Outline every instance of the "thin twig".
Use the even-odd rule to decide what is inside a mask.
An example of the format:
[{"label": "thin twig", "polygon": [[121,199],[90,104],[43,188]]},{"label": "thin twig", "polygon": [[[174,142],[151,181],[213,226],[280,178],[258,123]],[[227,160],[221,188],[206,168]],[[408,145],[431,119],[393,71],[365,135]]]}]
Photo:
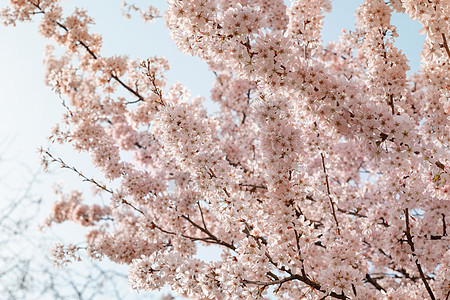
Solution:
[{"label": "thin twig", "polygon": [[[111,194],[115,194],[113,190],[108,188],[106,185],[102,185],[92,178],[89,178],[82,173],[82,172],[71,166],[67,164],[60,158],[55,158],[51,153],[46,150],[41,149],[42,154],[44,154],[51,158],[53,163],[54,162],[59,163],[61,168],[68,169],[74,172],[82,178],[83,178],[83,181],[92,183],[93,184],[102,190],[107,192]],[[122,198],[120,202],[129,206],[141,214],[145,216],[145,213],[141,210],[130,203],[125,199]]]},{"label": "thin twig", "polygon": [[332,211],[332,214],[337,227],[338,234],[340,235],[339,223],[337,218],[335,210],[334,203],[331,197],[331,194],[330,189],[328,176],[325,165],[325,158],[323,153],[321,153],[322,163],[323,171],[325,174],[326,178],[326,182],[327,192],[331,207]]},{"label": "thin twig", "polygon": [[243,282],[247,284],[260,285],[264,286],[265,287],[272,285],[280,284],[280,285],[286,282],[294,280],[299,280],[301,279],[299,275],[291,275],[291,276],[276,280],[266,282],[262,281],[256,281],[243,279]]},{"label": "thin twig", "polygon": [[200,212],[203,225],[206,230],[207,228],[204,217],[202,209],[199,201],[197,201],[197,204],[199,208]]},{"label": "thin twig", "polygon": [[200,241],[213,244],[224,245],[224,244],[219,242],[217,239],[213,239],[209,237],[200,238],[198,237],[193,237],[183,234],[180,235],[179,233],[169,231],[164,229],[160,226],[153,222],[151,222],[151,225],[155,228],[166,234],[171,235],[180,236],[184,238],[186,238],[192,241]]}]

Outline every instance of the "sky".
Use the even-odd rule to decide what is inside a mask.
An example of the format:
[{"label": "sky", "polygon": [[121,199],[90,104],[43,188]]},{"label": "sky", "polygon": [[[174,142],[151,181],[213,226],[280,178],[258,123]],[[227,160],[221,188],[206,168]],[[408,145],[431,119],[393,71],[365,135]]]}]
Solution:
[{"label": "sky", "polygon": [[[45,45],[49,42],[39,36],[36,22],[20,23],[15,27],[0,27],[0,204],[15,198],[34,172],[39,172],[40,166],[37,150],[40,146],[49,147],[48,139],[51,129],[61,118],[63,111],[60,99],[43,83],[45,70],[42,63]],[[170,84],[179,81],[191,90],[191,95],[201,95],[208,98],[213,76],[206,65],[197,58],[182,54],[171,39],[162,19],[150,24],[143,23],[137,15],[129,21],[121,16],[121,0],[99,0],[95,1],[83,0],[64,0],[64,5],[70,12],[74,6],[87,8],[96,21],[93,30],[102,34],[104,43],[102,52],[104,56],[120,55],[124,54],[134,58],[145,58],[156,55],[164,56],[169,60],[171,69],[167,75]],[[424,37],[417,34],[421,27],[417,22],[409,20],[407,16],[395,14],[392,21],[398,28],[399,37],[396,44],[406,55],[414,72],[419,69],[419,57]],[[343,28],[354,29],[353,12],[362,1],[356,0],[336,0],[332,2],[333,10],[326,18],[323,33],[324,42],[336,41]],[[50,174],[39,174],[38,181],[34,186],[34,193],[43,199],[44,207],[49,207],[54,199],[52,185],[60,180],[65,181],[68,189],[78,188],[88,190],[87,184],[80,181],[77,176],[65,170],[58,170],[52,167]],[[52,152],[91,175],[99,174],[90,165],[88,156],[72,152],[69,147],[51,146]],[[167,5],[161,1],[153,1],[152,4],[162,9]],[[55,233],[63,235],[65,230],[73,230],[71,226],[64,227]],[[80,232],[72,231],[73,235],[81,239]],[[137,0],[136,5],[145,5],[145,1]],[[0,0],[0,7],[4,7],[6,0]]]}]

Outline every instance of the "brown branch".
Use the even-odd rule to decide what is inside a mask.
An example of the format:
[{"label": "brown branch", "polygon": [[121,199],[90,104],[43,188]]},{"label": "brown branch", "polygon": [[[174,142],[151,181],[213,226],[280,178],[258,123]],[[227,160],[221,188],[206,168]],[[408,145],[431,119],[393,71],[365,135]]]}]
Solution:
[{"label": "brown branch", "polygon": [[[283,266],[280,267],[273,259],[266,249],[265,251],[265,255],[271,264],[281,271],[288,273],[290,276],[283,279],[268,282],[254,281],[246,281],[246,283],[253,284],[262,285],[264,288],[270,285],[281,284],[287,281],[298,280],[317,290],[325,293],[325,291],[321,290],[321,285],[310,279],[305,272],[304,267],[302,270],[302,275],[297,274],[293,274],[291,270]],[[247,237],[252,237],[255,241],[261,250],[261,242],[266,245],[268,243],[261,238],[262,237],[257,237],[249,233],[251,228],[249,224],[244,220],[243,221],[246,227],[244,233],[246,233]],[[344,293],[338,294],[333,292],[328,295],[338,299],[349,299]]]},{"label": "brown branch", "polygon": [[207,229],[202,227],[194,222],[187,216],[182,215],[181,217],[188,221],[191,224],[202,232],[207,235],[209,240],[214,241],[215,245],[216,244],[222,245],[234,251],[236,250],[236,247],[233,245],[222,240],[221,240],[214,235]]},{"label": "brown branch", "polygon": [[325,174],[326,178],[326,182],[327,192],[331,207],[332,211],[332,215],[336,224],[337,229],[339,236],[340,234],[339,223],[337,218],[333,200],[332,201],[331,195],[328,176],[325,165],[325,158],[323,153],[321,153],[322,163],[323,171]]},{"label": "brown branch", "polygon": [[423,272],[423,270],[419,262],[417,257],[416,257],[415,250],[414,244],[412,240],[412,236],[410,230],[409,215],[409,211],[407,207],[405,210],[406,233],[407,241],[410,246],[413,255],[416,259],[415,263],[420,275],[420,277],[425,286],[428,293],[430,297],[430,299],[434,300],[436,299],[430,286],[429,285]]},{"label": "brown branch", "polygon": [[136,100],[132,102],[134,103],[140,101],[144,101],[144,99],[138,92],[127,85],[119,78],[116,75],[112,74],[111,73],[111,77],[116,80],[119,84],[133,94],[139,99]]},{"label": "brown branch", "polygon": [[[305,275],[293,274],[289,276],[281,279],[270,281],[259,281],[249,280],[243,279],[242,282],[246,284],[254,285],[263,286],[264,288],[268,286],[275,285],[279,284],[281,286],[283,283],[291,281],[298,280],[317,290],[325,293],[325,291],[321,289],[321,285],[315,282],[305,276]],[[328,296],[338,299],[349,299],[344,293],[338,294],[334,292],[331,292]]]},{"label": "brown branch", "polygon": [[181,234],[181,235],[175,232],[169,231],[164,229],[160,226],[153,222],[151,222],[152,227],[157,229],[166,234],[171,235],[180,236],[184,238],[186,238],[192,241],[200,241],[213,244],[224,245],[217,241],[208,237],[201,238],[197,237],[193,237],[183,234]]},{"label": "brown branch", "polygon": [[349,211],[339,208],[337,208],[337,211],[343,213],[354,216],[362,218],[367,218],[367,216],[363,214],[361,214],[356,211],[350,211],[349,209]]},{"label": "brown branch", "polygon": [[199,201],[197,201],[197,204],[200,211],[202,222],[203,225],[206,230],[207,228],[205,221],[203,212]]},{"label": "brown branch", "polygon": [[259,285],[266,286],[274,285],[278,284],[282,284],[289,281],[296,280],[300,280],[300,279],[299,275],[291,275],[293,276],[286,277],[282,279],[275,280],[266,282],[262,281],[255,281],[243,279],[242,281],[247,284]]},{"label": "brown branch", "polygon": [[247,184],[243,183],[239,183],[239,186],[250,187],[254,188],[257,189],[255,188],[266,189],[267,191],[267,187],[263,185]]},{"label": "brown branch", "polygon": [[442,33],[443,43],[444,48],[446,52],[450,59],[450,51],[447,41],[446,37],[444,33]]},{"label": "brown branch", "polygon": [[[120,85],[133,94],[139,99],[134,102],[139,101],[143,101],[144,99],[138,92],[130,87],[121,80],[115,75],[111,73],[110,76],[117,81]],[[86,45],[83,41],[79,40],[76,41],[89,53],[89,55],[94,59],[98,59],[97,55],[90,49],[88,45]],[[40,7],[38,2],[37,4],[32,1],[28,1],[30,3],[38,9],[40,13],[45,14],[46,14],[46,11],[45,11]],[[64,25],[57,21],[55,23],[66,32],[69,32],[69,29]]]},{"label": "brown branch", "polygon": [[400,276],[396,276],[396,278],[404,278],[412,280],[414,282],[416,282],[419,278],[417,276],[413,276],[409,274],[406,270],[402,268],[400,269],[396,269],[394,268],[393,270],[402,274],[403,276],[404,277]]},{"label": "brown branch", "polygon": [[257,189],[260,189],[267,190],[267,186],[263,185],[250,184],[240,183],[239,182],[239,186],[242,187],[248,187],[250,188],[246,190],[252,193],[256,192]]},{"label": "brown branch", "polygon": [[405,210],[405,215],[406,229],[405,233],[407,238],[407,241],[410,247],[412,252],[414,253],[415,249],[414,244],[412,240],[412,236],[410,231],[409,214],[409,210],[407,207]]},{"label": "brown branch", "polygon": [[446,214],[442,214],[443,230],[443,236],[447,236],[446,226],[445,215]]},{"label": "brown branch", "polygon": [[388,103],[390,105],[392,114],[393,115],[395,114],[394,103],[393,94],[389,94],[389,98]]},{"label": "brown branch", "polygon": [[368,274],[367,273],[365,277],[367,281],[368,282],[374,286],[376,288],[381,291],[387,292],[386,291],[374,278],[373,278]]}]

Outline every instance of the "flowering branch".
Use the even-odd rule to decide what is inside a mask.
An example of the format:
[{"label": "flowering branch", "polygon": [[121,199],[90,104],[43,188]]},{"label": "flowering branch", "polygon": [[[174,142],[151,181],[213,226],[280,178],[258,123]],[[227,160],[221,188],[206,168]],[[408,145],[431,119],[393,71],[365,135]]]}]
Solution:
[{"label": "flowering branch", "polygon": [[233,246],[225,242],[219,240],[217,237],[213,236],[201,238],[199,237],[194,237],[183,234],[179,234],[179,233],[166,230],[154,222],[151,222],[151,227],[155,228],[164,233],[170,235],[180,236],[184,238],[188,239],[192,241],[199,241],[214,244],[225,246],[230,249],[235,250]]},{"label": "flowering branch", "polygon": [[368,282],[373,285],[373,286],[379,290],[386,292],[386,290],[373,278],[368,274],[366,274],[366,277],[365,277],[367,281]]},{"label": "flowering branch", "polygon": [[446,52],[450,59],[450,51],[447,41],[446,37],[444,33],[442,33],[443,43],[444,48]]},{"label": "flowering branch", "polygon": [[[55,158],[51,153],[46,150],[42,149],[40,149],[41,154],[45,155],[51,158],[52,162],[55,162],[59,164],[61,168],[68,169],[74,172],[80,176],[85,182],[89,182],[102,190],[107,192],[112,195],[115,194],[113,190],[108,188],[106,185],[102,185],[92,178],[89,178],[86,176],[81,172],[74,167],[71,166],[67,164],[60,158]],[[126,200],[125,199],[121,199],[121,203],[129,206],[135,210],[136,211],[145,216],[145,213]]]},{"label": "flowering branch", "polygon": [[[122,81],[119,77],[114,74],[111,73],[110,76],[114,79],[123,87],[130,92],[135,95],[138,99],[137,101],[144,101],[144,98],[137,91],[133,89]],[[80,45],[86,50],[93,59],[97,60],[98,56],[92,51],[88,45],[82,41],[81,40],[77,40]],[[40,13],[45,14],[46,14],[46,11],[41,8],[39,4],[29,0],[29,4],[30,3],[38,9]],[[58,21],[54,22],[61,28],[68,33],[69,29]]]},{"label": "flowering branch", "polygon": [[[411,233],[410,228],[409,215],[409,211],[407,207],[405,210],[405,215],[406,229],[405,233],[407,238],[407,241],[411,249],[413,256],[416,256],[415,251],[415,247],[413,242]],[[429,295],[432,300],[436,299],[431,288],[428,283],[423,272],[423,270],[418,260],[418,258],[416,258],[415,263],[419,272],[420,276],[421,279],[424,284]]]},{"label": "flowering branch", "polygon": [[231,244],[226,242],[219,239],[209,231],[206,227],[204,228],[194,222],[187,216],[185,216],[183,215],[182,217],[195,227],[208,236],[208,240],[210,240],[214,243],[217,244],[222,245],[232,250],[236,250],[236,248],[235,246]]},{"label": "flowering branch", "polygon": [[325,154],[321,153],[322,163],[323,171],[325,174],[326,178],[326,182],[327,192],[330,203],[330,204],[332,211],[332,215],[336,224],[338,234],[340,234],[339,223],[336,214],[333,199],[332,201],[331,195],[329,183],[328,176],[325,165],[325,160],[324,155]]},{"label": "flowering branch", "polygon": [[[246,284],[257,285],[261,286],[264,288],[271,285],[278,285],[279,283],[280,287],[283,283],[291,281],[298,280],[317,290],[321,292],[326,293],[326,291],[322,290],[321,289],[321,285],[313,281],[304,275],[294,274],[287,277],[281,279],[270,281],[264,282],[266,281],[256,281],[243,279],[242,282]],[[344,293],[338,294],[334,292],[332,292],[328,294],[328,295],[333,298],[338,299],[349,299]]]}]

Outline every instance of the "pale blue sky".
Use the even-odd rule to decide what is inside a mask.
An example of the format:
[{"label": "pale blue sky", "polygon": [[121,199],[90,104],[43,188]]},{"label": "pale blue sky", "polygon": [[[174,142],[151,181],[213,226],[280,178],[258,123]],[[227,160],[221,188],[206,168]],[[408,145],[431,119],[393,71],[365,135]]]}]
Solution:
[{"label": "pale blue sky", "polygon": [[[0,194],[7,199],[14,196],[6,186],[19,186],[26,181],[31,170],[36,170],[40,167],[37,149],[42,145],[46,145],[51,128],[58,122],[63,111],[58,97],[47,87],[43,83],[44,69],[42,63],[44,48],[47,42],[38,35],[35,23],[26,23],[11,27],[0,26],[0,154],[8,163],[1,163],[0,172]],[[202,95],[208,98],[213,75],[200,60],[180,53],[170,38],[162,19],[150,24],[144,24],[138,16],[128,21],[122,17],[120,8],[121,0],[99,0],[95,1],[83,0],[74,1],[65,0],[64,5],[68,7],[75,5],[86,8],[96,20],[95,30],[104,36],[103,56],[126,54],[133,58],[145,58],[156,55],[165,56],[171,64],[171,69],[167,76],[170,83],[179,81],[188,87],[194,95]],[[392,22],[398,26],[399,37],[397,44],[406,54],[411,63],[413,72],[419,69],[419,57],[424,37],[417,34],[421,26],[403,15],[396,15]],[[325,41],[337,40],[343,28],[352,29],[354,22],[353,11],[361,1],[357,0],[335,0],[333,4],[333,11],[326,18],[323,36]],[[78,188],[89,189],[75,175],[65,171],[56,171],[49,175],[40,176],[40,182],[35,188],[36,192],[43,196],[45,202],[49,205],[53,199],[51,184],[61,178],[67,182],[68,188]],[[54,147],[54,152],[85,171],[95,173],[89,166],[89,160],[86,155],[75,154],[68,148]],[[144,4],[148,1],[135,1],[137,5]],[[0,8],[8,1],[0,0]],[[158,7],[165,7],[165,3]]]}]

